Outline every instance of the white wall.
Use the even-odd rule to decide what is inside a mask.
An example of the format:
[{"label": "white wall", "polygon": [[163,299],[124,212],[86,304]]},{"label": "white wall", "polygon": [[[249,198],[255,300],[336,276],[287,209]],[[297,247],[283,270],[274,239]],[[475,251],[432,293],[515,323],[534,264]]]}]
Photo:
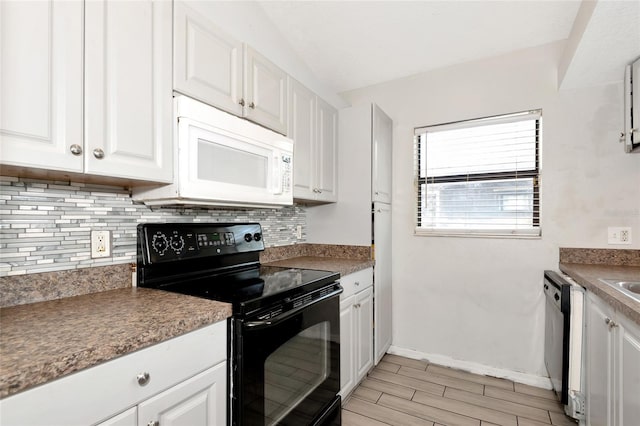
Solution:
[{"label": "white wall", "polygon": [[325,84],[318,80],[312,72],[295,54],[287,41],[268,18],[259,4],[252,1],[210,1],[192,0],[184,2],[198,11],[223,30],[238,40],[248,44],[277,65],[286,72],[336,108],[341,108],[347,106],[344,100],[328,88]]},{"label": "white wall", "polygon": [[[538,376],[546,376],[543,362],[544,312],[542,289],[542,270],[558,268],[558,247],[640,248],[640,155],[625,154],[617,139],[622,126],[622,84],[558,92],[556,77],[563,44],[556,43],[499,57],[451,67],[342,94],[353,106],[375,101],[394,120],[393,167],[393,346]],[[427,125],[538,108],[543,110],[541,205],[542,238],[536,240],[414,236],[413,128]],[[630,246],[606,246],[606,230],[608,226],[632,226],[634,244]]]}]

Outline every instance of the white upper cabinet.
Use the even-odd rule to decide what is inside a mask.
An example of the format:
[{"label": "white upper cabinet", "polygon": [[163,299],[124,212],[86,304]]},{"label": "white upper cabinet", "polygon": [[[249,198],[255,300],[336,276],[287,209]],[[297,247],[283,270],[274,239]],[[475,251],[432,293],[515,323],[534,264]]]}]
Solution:
[{"label": "white upper cabinet", "polygon": [[238,116],[243,114],[242,98],[243,78],[243,54],[242,43],[227,35],[194,9],[183,2],[175,1],[174,9],[174,90],[215,106]]},{"label": "white upper cabinet", "polygon": [[316,186],[317,192],[316,197],[316,201],[333,202],[337,201],[337,169],[336,165],[337,155],[337,139],[338,117],[337,110],[321,99],[317,97],[317,138],[316,142],[317,146],[316,150],[317,156],[315,163],[316,169]]},{"label": "white upper cabinet", "polygon": [[[3,164],[77,172],[81,172],[83,167],[82,153],[83,51],[83,4],[78,2],[40,1],[1,1],[0,9],[0,160]],[[79,155],[72,155],[72,147]]]},{"label": "white upper cabinet", "polygon": [[287,74],[255,50],[245,45],[245,59],[244,63],[245,69],[244,91],[245,95],[245,117],[253,121],[278,132],[287,135]]},{"label": "white upper cabinet", "polygon": [[148,0],[132,2],[104,1],[0,2],[0,13],[2,37],[1,62],[1,132],[2,164],[15,166],[147,181],[168,182],[172,181],[171,38],[172,11],[170,2]]},{"label": "white upper cabinet", "polygon": [[372,120],[373,124],[372,129],[372,201],[376,202],[391,203],[392,169],[392,121],[377,105],[372,104]]},{"label": "white upper cabinet", "polygon": [[338,116],[336,110],[294,79],[290,77],[289,94],[289,127],[288,134],[294,141],[294,198],[301,201],[324,202],[337,202],[337,130]]},{"label": "white upper cabinet", "polygon": [[316,101],[316,95],[294,79],[290,79],[290,86],[289,90],[290,98],[289,103],[290,111],[288,136],[294,140],[294,197],[304,199],[314,199],[316,194],[313,190],[315,169],[312,165],[316,156],[314,151],[315,147]]},{"label": "white upper cabinet", "polygon": [[86,173],[109,176],[167,182],[172,181],[172,133],[171,40],[172,8],[170,2],[159,0],[148,0],[131,2],[104,1],[90,1],[85,4],[85,95],[85,146],[87,150],[85,168]]},{"label": "white upper cabinet", "polygon": [[227,34],[207,18],[210,6],[207,2],[191,1],[174,1],[174,90],[231,113],[248,119],[283,134],[287,134],[287,74],[273,63],[247,45],[243,44]]}]

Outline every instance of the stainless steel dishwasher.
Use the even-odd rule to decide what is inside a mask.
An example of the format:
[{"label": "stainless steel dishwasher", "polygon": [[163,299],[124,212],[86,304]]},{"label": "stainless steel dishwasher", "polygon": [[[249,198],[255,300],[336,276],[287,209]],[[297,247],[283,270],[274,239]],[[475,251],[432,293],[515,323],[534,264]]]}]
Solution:
[{"label": "stainless steel dishwasher", "polygon": [[584,349],[584,288],[579,285],[569,278],[552,271],[544,271],[545,312],[545,363],[553,388],[567,415],[582,422],[585,418],[585,406]]}]

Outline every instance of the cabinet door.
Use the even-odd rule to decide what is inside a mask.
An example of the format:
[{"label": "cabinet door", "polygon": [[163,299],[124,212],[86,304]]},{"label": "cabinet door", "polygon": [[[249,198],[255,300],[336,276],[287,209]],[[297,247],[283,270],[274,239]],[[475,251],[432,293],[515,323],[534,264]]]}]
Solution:
[{"label": "cabinet door", "polygon": [[164,182],[172,182],[172,128],[171,53],[172,9],[171,2],[160,0],[145,0],[130,2],[96,0],[85,3],[86,30],[85,103],[85,172],[100,175]]},{"label": "cabinet door", "polygon": [[375,364],[380,361],[390,346],[392,339],[392,279],[391,256],[391,205],[377,202],[373,204],[374,210],[373,218],[374,222],[373,226],[374,252],[375,261],[374,272],[374,284],[375,292],[374,296],[375,310]]},{"label": "cabinet door", "polygon": [[355,303],[357,315],[357,337],[356,341],[357,346],[356,351],[356,383],[360,381],[373,366],[373,291],[371,287],[356,294],[356,298]]},{"label": "cabinet door", "polygon": [[250,47],[245,45],[244,77],[245,97],[245,116],[250,120],[263,125],[279,133],[287,135],[287,74],[266,58]]},{"label": "cabinet door", "polygon": [[82,171],[82,155],[75,156],[69,151],[72,144],[82,148],[82,135],[83,27],[83,2],[37,1],[0,1],[0,67],[0,161],[4,164],[78,172]]},{"label": "cabinet door", "polygon": [[304,199],[313,199],[315,195],[313,191],[314,171],[314,165],[315,124],[316,120],[315,113],[316,95],[309,90],[294,79],[290,79],[289,100],[289,113],[290,111],[288,136],[294,140],[294,197]]},{"label": "cabinet door", "polygon": [[619,363],[619,368],[617,376],[620,381],[620,385],[616,388],[621,395],[616,399],[621,403],[617,417],[617,424],[622,426],[632,424],[640,420],[640,328],[634,323],[625,319],[620,319],[619,334],[620,332],[620,350],[617,359]]},{"label": "cabinet door", "polygon": [[587,347],[586,356],[587,370],[586,374],[587,380],[587,398],[586,402],[587,416],[587,425],[596,426],[608,426],[613,425],[613,355],[613,334],[610,329],[607,320],[612,321],[612,311],[595,297],[592,293],[588,292],[587,305]]},{"label": "cabinet door", "polygon": [[244,112],[241,103],[242,93],[242,43],[229,36],[204,17],[198,8],[207,7],[206,2],[190,1],[192,2],[174,1],[174,76],[173,86],[174,90],[239,116]]},{"label": "cabinet door", "polygon": [[356,342],[355,333],[355,311],[354,304],[355,296],[351,296],[341,301],[340,308],[340,389],[339,393],[344,399],[355,386],[355,370],[354,366],[355,358],[355,346]]},{"label": "cabinet door", "polygon": [[372,133],[372,202],[378,202],[391,203],[392,172],[392,121],[375,103],[372,107],[373,132]]},{"label": "cabinet door", "polygon": [[113,417],[105,421],[98,424],[97,426],[137,426],[137,407],[133,407],[128,410]]},{"label": "cabinet door", "polygon": [[320,201],[334,202],[337,201],[337,124],[338,117],[337,111],[327,103],[318,98],[317,101],[317,138],[316,159],[315,163],[317,168],[315,175],[317,176],[316,187],[318,191],[316,199]]},{"label": "cabinet door", "polygon": [[226,362],[223,362],[173,387],[162,393],[139,404],[138,409],[138,425],[146,425],[156,421],[163,426],[191,425],[226,426],[226,377],[227,371]]}]

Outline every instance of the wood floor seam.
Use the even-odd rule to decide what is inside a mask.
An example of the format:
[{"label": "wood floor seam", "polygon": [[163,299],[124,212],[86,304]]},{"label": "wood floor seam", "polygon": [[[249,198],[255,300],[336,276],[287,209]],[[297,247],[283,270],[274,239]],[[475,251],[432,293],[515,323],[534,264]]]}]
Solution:
[{"label": "wood floor seam", "polygon": [[538,426],[542,425],[577,426],[576,422],[565,415],[561,406],[552,391],[521,384],[502,378],[488,377],[429,363],[425,360],[416,360],[387,354],[347,398],[343,405],[343,426],[379,426],[383,425],[398,426],[412,425],[451,426],[467,425],[484,426]]}]

